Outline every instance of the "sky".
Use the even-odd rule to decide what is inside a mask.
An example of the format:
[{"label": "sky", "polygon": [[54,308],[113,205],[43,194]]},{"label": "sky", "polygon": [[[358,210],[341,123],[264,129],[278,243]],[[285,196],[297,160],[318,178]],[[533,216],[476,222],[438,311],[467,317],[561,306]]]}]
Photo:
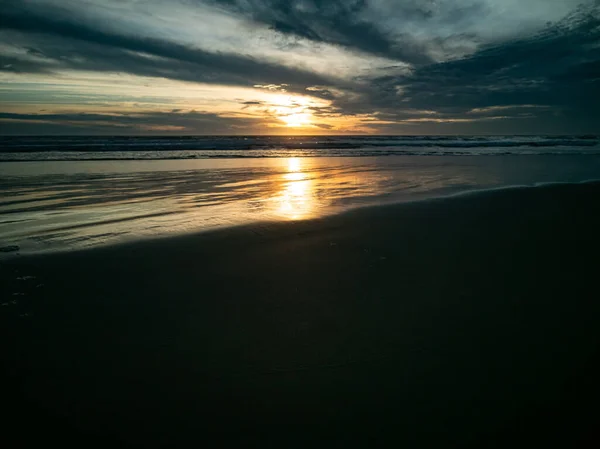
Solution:
[{"label": "sky", "polygon": [[99,135],[402,134],[600,134],[600,0],[169,0],[0,0],[0,135]]}]

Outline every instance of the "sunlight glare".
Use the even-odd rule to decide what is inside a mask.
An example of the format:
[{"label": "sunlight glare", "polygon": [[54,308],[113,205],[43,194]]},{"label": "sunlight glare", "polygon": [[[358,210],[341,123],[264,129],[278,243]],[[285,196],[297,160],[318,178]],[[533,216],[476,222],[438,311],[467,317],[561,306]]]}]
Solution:
[{"label": "sunlight glare", "polygon": [[285,122],[288,127],[298,127],[307,126],[311,124],[310,118],[309,114],[305,113],[291,113],[293,114],[285,115],[281,116],[280,119]]},{"label": "sunlight glare", "polygon": [[302,172],[302,162],[300,158],[289,158],[287,161],[287,172],[283,176],[285,182],[283,191],[281,192],[280,201],[279,213],[292,220],[295,220],[310,217],[312,208],[314,207],[312,195],[313,180],[309,179],[307,174]]},{"label": "sunlight glare", "polygon": [[277,118],[284,123],[288,127],[299,127],[310,126],[312,115],[306,110],[310,103],[308,99],[300,96],[292,96],[278,95],[276,98],[276,102],[277,106],[273,109]]},{"label": "sunlight glare", "polygon": [[294,158],[290,158],[287,160],[288,166],[288,172],[293,173],[301,171],[301,160],[296,157],[292,157]]}]

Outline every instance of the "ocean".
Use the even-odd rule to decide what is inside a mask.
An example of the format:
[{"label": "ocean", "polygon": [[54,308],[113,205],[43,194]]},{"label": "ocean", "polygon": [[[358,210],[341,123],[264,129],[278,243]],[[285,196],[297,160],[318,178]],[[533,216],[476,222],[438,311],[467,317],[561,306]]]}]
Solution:
[{"label": "ocean", "polygon": [[70,136],[66,137],[0,137],[0,161],[61,160],[128,160],[232,158],[315,157],[350,157],[414,155],[503,155],[600,154],[600,136],[587,135],[581,136],[541,136],[239,136],[117,137]]},{"label": "ocean", "polygon": [[0,247],[18,245],[23,253],[78,249],[138,239],[151,238],[247,224],[311,219],[368,206],[429,199],[482,190],[556,183],[578,183],[600,178],[600,136],[388,136],[305,137],[241,136],[232,137],[0,137]]}]

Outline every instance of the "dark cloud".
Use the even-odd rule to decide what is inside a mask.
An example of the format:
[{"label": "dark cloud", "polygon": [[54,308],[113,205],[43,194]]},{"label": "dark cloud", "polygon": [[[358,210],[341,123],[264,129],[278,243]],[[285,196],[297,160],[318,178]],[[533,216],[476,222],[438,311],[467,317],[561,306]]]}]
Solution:
[{"label": "dark cloud", "polygon": [[39,133],[43,130],[50,133],[67,134],[88,134],[92,133],[107,134],[132,134],[147,133],[162,134],[173,132],[180,134],[227,134],[256,132],[264,122],[261,118],[233,117],[225,117],[217,114],[193,111],[187,112],[149,112],[130,114],[62,113],[58,114],[46,113],[29,114],[19,113],[0,113],[0,134],[20,134]]},{"label": "dark cloud", "polygon": [[[431,58],[423,51],[424,47],[405,33],[398,42],[398,36],[392,37],[375,23],[368,20],[363,14],[368,5],[367,0],[209,0],[211,3],[243,15],[252,20],[266,25],[279,32],[315,41],[342,46],[372,54],[397,59],[411,63],[420,64],[431,62]],[[402,10],[404,17],[408,18],[412,15],[428,16],[432,12],[422,2],[412,1],[398,2],[398,9]]]},{"label": "dark cloud", "polygon": [[251,108],[255,106],[260,106],[264,105],[264,102],[260,101],[242,101],[241,104],[243,105],[242,110],[247,110],[245,109]]},{"label": "dark cloud", "polygon": [[31,47],[25,47],[25,49],[28,55],[30,55],[38,57],[45,57],[45,55],[39,50],[35,48]]},{"label": "dark cloud", "polygon": [[322,76],[306,70],[293,68],[234,54],[217,53],[168,41],[113,33],[87,23],[80,18],[74,17],[59,9],[36,9],[35,4],[10,2],[6,3],[0,16],[0,30],[14,31],[9,36],[14,43],[23,42],[23,48],[29,52],[35,42],[35,54],[44,56],[46,60],[37,62],[15,58],[1,66],[4,70],[38,73],[60,68],[99,71],[124,72],[145,76],[152,76],[199,82],[251,86],[257,84],[274,84],[286,80],[291,90],[304,88],[315,84],[326,84],[332,81]]},{"label": "dark cloud", "polygon": [[23,73],[50,73],[47,67],[43,64],[33,61],[24,60],[17,57],[4,55],[0,55],[0,72]]},{"label": "dark cloud", "polygon": [[600,131],[600,109],[597,105],[600,100],[600,17],[597,4],[591,7],[582,8],[558,23],[547,27],[544,31],[528,38],[515,40],[498,45],[485,47],[466,58],[421,67],[406,75],[375,78],[358,97],[338,98],[335,105],[345,112],[370,113],[377,111],[389,121],[404,122],[407,110],[414,118],[431,119],[430,111],[435,111],[439,119],[483,120],[481,116],[513,119],[536,118],[552,123],[561,121],[563,129],[576,124]]},{"label": "dark cloud", "polygon": [[316,127],[323,129],[329,130],[334,128],[334,126],[326,124],[315,124]]}]

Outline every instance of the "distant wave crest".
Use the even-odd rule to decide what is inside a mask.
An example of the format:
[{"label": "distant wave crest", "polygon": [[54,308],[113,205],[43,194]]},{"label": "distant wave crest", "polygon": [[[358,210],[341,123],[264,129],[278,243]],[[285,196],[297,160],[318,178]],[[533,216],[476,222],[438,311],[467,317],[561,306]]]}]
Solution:
[{"label": "distant wave crest", "polygon": [[317,136],[243,136],[121,137],[64,136],[60,137],[6,137],[0,137],[0,161],[29,160],[129,160],[210,158],[315,157],[340,157],[408,155],[460,156],[467,155],[600,154],[600,136]]}]

